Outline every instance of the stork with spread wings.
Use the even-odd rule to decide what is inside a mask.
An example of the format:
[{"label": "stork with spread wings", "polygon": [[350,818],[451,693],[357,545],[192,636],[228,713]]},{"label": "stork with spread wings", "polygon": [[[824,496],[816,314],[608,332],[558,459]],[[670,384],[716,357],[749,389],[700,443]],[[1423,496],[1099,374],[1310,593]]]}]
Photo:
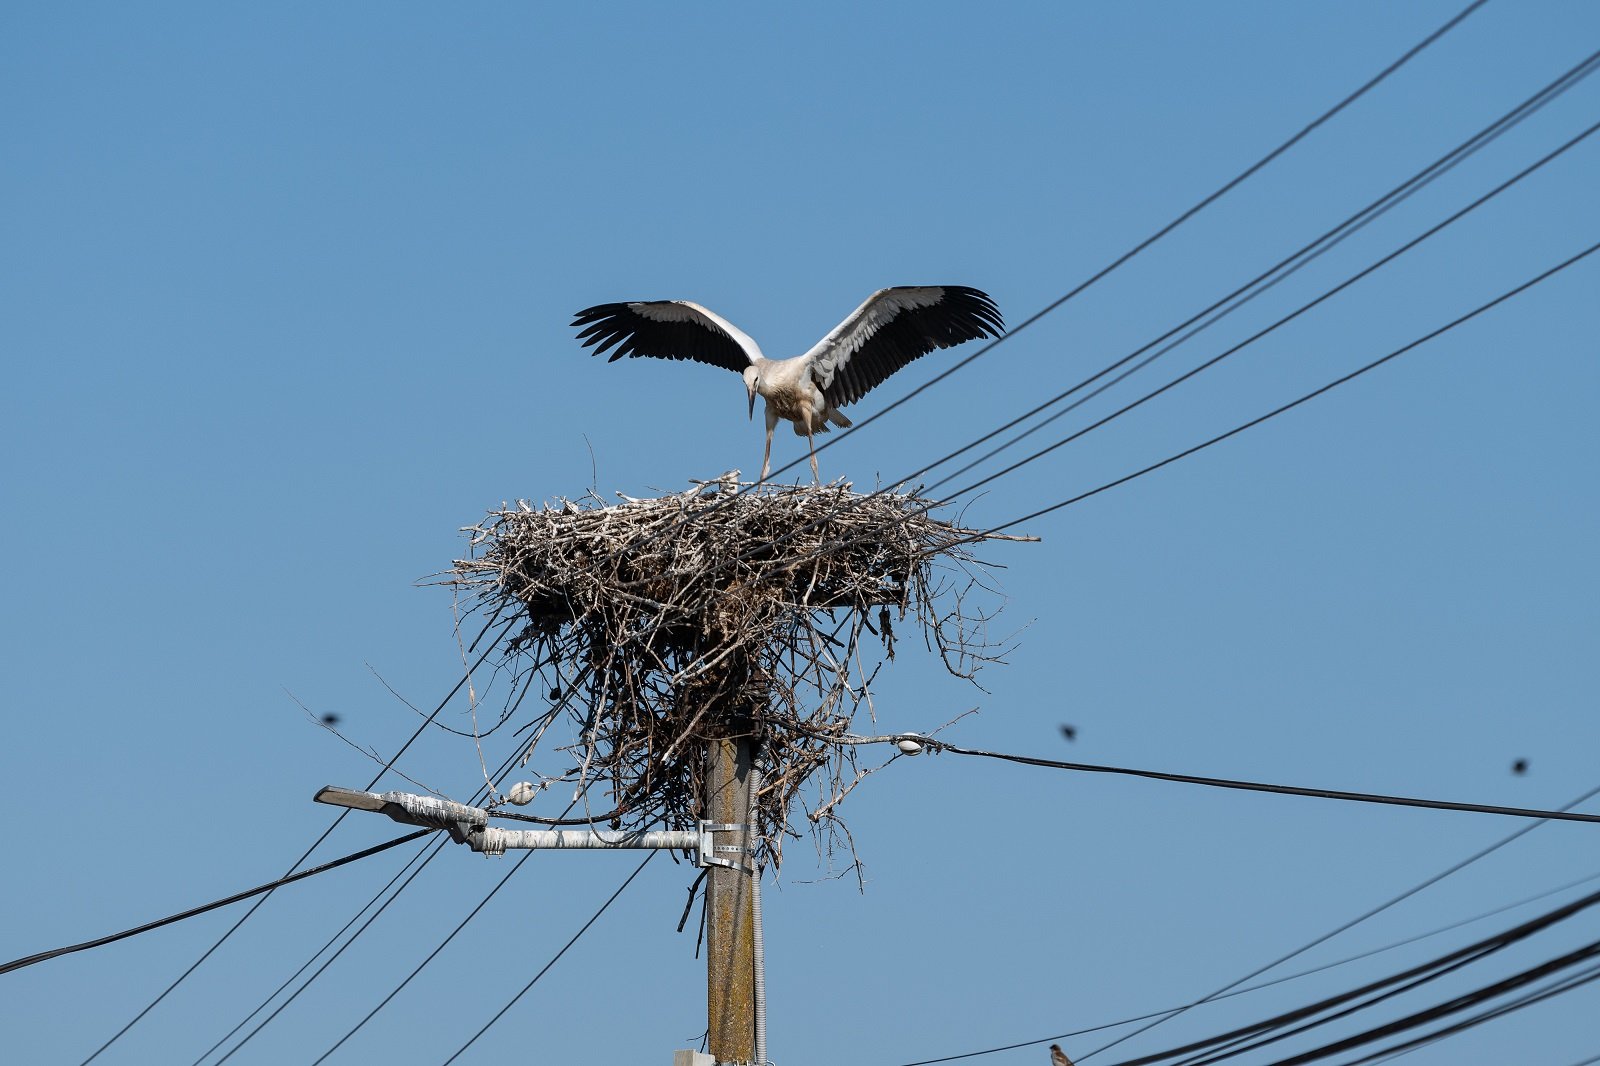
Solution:
[{"label": "stork with spread wings", "polygon": [[769,475],[772,435],[780,417],[790,421],[796,434],[807,437],[814,478],[820,481],[813,434],[852,424],[838,409],[856,401],[903,366],[932,351],[1003,333],[1003,321],[994,300],[982,291],[965,286],[902,286],[880,289],[806,353],[786,360],[768,360],[754,340],[718,314],[691,301],[675,300],[600,304],[578,312],[573,324],[583,345],[598,354],[611,351],[609,362],[625,356],[699,361],[743,374],[752,418],[756,395],[765,399],[766,434],[761,479]]}]

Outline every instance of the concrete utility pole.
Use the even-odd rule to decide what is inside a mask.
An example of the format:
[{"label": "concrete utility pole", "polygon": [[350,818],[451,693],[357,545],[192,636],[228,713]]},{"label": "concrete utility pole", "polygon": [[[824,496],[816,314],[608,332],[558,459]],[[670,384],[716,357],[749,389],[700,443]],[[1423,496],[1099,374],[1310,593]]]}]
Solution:
[{"label": "concrete utility pole", "polygon": [[708,744],[706,818],[717,825],[740,825],[740,831],[716,831],[712,838],[719,850],[715,858],[736,858],[737,868],[716,863],[709,866],[706,893],[706,920],[708,1048],[716,1063],[751,1063],[755,1056],[755,985],[753,940],[754,920],[751,879],[754,875],[753,841],[748,840],[750,774],[752,767],[752,747],[749,738],[714,739]]}]

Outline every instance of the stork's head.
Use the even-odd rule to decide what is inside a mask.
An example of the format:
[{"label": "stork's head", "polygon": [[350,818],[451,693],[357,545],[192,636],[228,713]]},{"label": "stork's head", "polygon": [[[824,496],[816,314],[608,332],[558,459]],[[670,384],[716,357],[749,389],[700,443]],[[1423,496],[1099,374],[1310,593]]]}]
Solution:
[{"label": "stork's head", "polygon": [[758,392],[760,380],[759,370],[755,365],[745,368],[742,375],[747,388],[749,407],[749,416],[753,421],[753,414],[754,402]]}]

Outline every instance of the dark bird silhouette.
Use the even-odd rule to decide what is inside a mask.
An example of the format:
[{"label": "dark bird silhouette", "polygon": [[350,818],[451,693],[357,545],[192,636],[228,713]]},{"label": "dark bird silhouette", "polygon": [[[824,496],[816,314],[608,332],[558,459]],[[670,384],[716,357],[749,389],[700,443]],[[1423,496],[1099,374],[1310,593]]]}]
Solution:
[{"label": "dark bird silhouette", "polygon": [[1072,1062],[1059,1046],[1052,1044],[1050,1047],[1050,1054],[1052,1066],[1073,1066]]},{"label": "dark bird silhouette", "polygon": [[1077,730],[1075,726],[1068,724],[1064,724],[1060,726],[1061,732],[1065,739],[1070,742],[1076,740]]},{"label": "dark bird silhouette", "polygon": [[1517,758],[1512,765],[1512,772],[1517,775],[1521,775],[1526,774],[1529,766],[1528,760],[1524,758]]},{"label": "dark bird silhouette", "polygon": [[327,726],[332,726],[336,725],[341,721],[340,716],[334,713],[324,713],[320,719],[321,723]]}]

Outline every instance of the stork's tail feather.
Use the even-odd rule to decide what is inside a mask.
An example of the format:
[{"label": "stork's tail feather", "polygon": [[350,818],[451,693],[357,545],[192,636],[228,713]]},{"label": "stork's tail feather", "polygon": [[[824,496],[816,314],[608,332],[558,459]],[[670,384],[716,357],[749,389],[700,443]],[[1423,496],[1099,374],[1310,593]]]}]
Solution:
[{"label": "stork's tail feather", "polygon": [[844,428],[848,428],[852,426],[852,422],[835,408],[830,408],[825,413],[824,417],[835,425]]}]

